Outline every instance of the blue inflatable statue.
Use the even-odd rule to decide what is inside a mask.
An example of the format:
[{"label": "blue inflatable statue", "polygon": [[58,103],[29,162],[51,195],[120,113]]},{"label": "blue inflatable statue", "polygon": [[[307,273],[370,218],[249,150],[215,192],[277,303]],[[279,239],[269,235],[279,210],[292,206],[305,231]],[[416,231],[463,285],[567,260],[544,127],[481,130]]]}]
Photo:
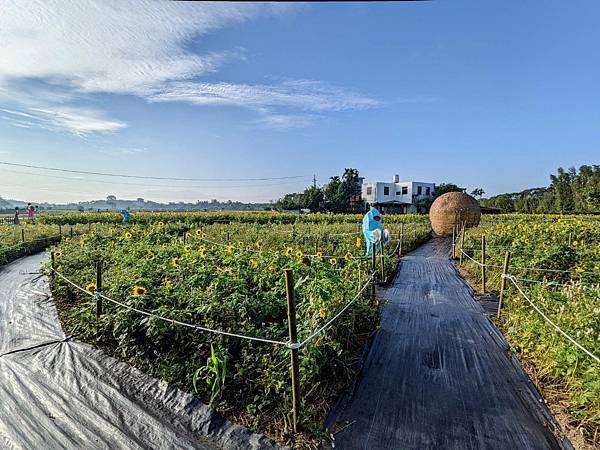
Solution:
[{"label": "blue inflatable statue", "polygon": [[130,214],[128,209],[124,209],[121,211],[122,217],[122,223],[125,224],[129,224],[130,222]]},{"label": "blue inflatable statue", "polygon": [[[362,225],[362,229],[365,241],[366,247],[366,256],[370,256],[371,254],[372,245],[376,240],[374,231],[377,230],[382,230],[382,224],[381,215],[379,211],[375,208],[371,208],[365,215],[363,219]],[[376,250],[379,251],[381,249],[379,241],[376,245]]]}]

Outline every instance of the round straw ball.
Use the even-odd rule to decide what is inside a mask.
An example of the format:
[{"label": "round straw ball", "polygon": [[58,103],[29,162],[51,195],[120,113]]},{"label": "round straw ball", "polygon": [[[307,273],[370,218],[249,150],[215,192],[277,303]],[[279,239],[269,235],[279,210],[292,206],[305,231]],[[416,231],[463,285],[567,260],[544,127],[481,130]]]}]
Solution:
[{"label": "round straw ball", "polygon": [[449,192],[438,197],[431,206],[429,215],[433,231],[439,236],[451,235],[453,229],[457,224],[461,227],[464,222],[467,228],[478,226],[481,215],[481,209],[476,199],[471,196],[461,192]]}]

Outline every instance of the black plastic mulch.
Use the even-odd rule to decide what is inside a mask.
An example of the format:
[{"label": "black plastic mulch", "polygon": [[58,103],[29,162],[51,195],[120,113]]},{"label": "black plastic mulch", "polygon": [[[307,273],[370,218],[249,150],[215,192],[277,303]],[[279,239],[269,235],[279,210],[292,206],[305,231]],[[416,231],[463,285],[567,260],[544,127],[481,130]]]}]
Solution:
[{"label": "black plastic mulch", "polygon": [[340,401],[328,419],[327,425],[335,434],[335,447],[343,449],[454,449],[458,450],[479,449],[547,449],[572,448],[567,438],[555,438],[553,430],[559,435],[555,421],[536,389],[516,360],[503,337],[486,316],[482,307],[474,300],[472,291],[460,277],[449,259],[450,240],[435,238],[404,258],[399,273],[391,287],[386,292],[387,301],[382,310],[381,327],[375,336],[354,389]]}]

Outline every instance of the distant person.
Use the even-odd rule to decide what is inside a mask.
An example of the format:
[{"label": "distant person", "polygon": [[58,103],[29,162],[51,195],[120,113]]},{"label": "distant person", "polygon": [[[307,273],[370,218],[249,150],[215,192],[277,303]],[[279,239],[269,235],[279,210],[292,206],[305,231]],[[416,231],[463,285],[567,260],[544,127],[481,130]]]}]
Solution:
[{"label": "distant person", "polygon": [[122,219],[122,223],[125,224],[129,224],[130,222],[130,213],[128,209],[123,209],[122,211],[121,209]]},{"label": "distant person", "polygon": [[34,223],[34,218],[35,210],[34,206],[29,203],[28,203],[27,209],[28,207],[28,220]]},{"label": "distant person", "polygon": [[15,207],[14,223],[15,225],[19,225],[20,222],[19,217],[19,208],[17,207]]}]

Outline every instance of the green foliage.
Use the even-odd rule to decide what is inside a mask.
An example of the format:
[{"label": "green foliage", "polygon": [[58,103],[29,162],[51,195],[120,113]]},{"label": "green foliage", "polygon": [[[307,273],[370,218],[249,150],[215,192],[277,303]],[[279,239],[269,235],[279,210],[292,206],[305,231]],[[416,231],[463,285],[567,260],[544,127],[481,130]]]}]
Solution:
[{"label": "green foliage", "polygon": [[[485,234],[488,248],[486,262],[491,266],[488,270],[488,290],[498,292],[500,284],[500,271],[506,250],[511,252],[510,273],[521,279],[518,283],[537,306],[562,329],[594,354],[600,355],[600,216],[516,215],[512,216],[485,216],[479,228],[468,230],[465,240],[465,250],[476,259],[480,258],[479,248],[481,235]],[[599,365],[560,334],[537,313],[509,283],[502,320],[498,323],[516,352],[532,365],[544,385],[558,386],[567,399],[565,405],[574,418],[590,438],[600,432],[600,385],[598,375]],[[479,279],[480,267],[468,260],[464,267],[474,279]],[[548,271],[539,271],[534,268],[542,268]]]},{"label": "green foliage", "polygon": [[501,194],[481,201],[482,206],[497,208],[505,212],[540,213],[598,212],[600,212],[600,165],[583,165],[577,170],[573,167],[567,169],[559,168],[556,175],[550,175],[551,185],[547,188],[535,188],[516,193]]},{"label": "green foliage", "polygon": [[[236,222],[189,227],[199,217],[193,213],[185,222],[156,221],[166,215],[138,217],[145,222],[129,226],[94,224],[91,232],[73,239],[65,239],[55,250],[57,268],[79,285],[86,286],[95,280],[94,263],[101,258],[104,268],[104,291],[107,296],[161,316],[213,329],[287,342],[288,338],[286,298],[283,268],[292,268],[295,280],[298,333],[300,340],[321,326],[349,301],[367,279],[370,262],[363,259],[364,243],[357,241],[360,216],[315,215],[308,222],[275,223],[293,215],[255,214],[235,214]],[[57,278],[52,287],[56,298],[65,299],[59,304],[68,306],[67,332],[101,345],[116,356],[155,376],[196,393],[202,400],[235,417],[244,416],[245,422],[263,431],[269,431],[269,424],[290,413],[289,350],[282,346],[205,333],[141,315],[105,301],[105,313],[96,321],[92,300]],[[353,378],[355,365],[365,341],[375,329],[378,321],[378,309],[365,294],[328,329],[300,353],[300,385],[314,387],[303,393],[302,423],[315,433],[320,429],[328,407]],[[394,235],[401,220],[405,225],[405,248],[409,249],[425,238],[430,231],[427,218],[417,216],[383,217]],[[395,271],[396,258],[385,261],[388,277]],[[337,222],[331,217],[353,218],[353,222]],[[143,287],[143,295],[135,295],[136,287]],[[205,224],[210,216],[202,216]]]}]

